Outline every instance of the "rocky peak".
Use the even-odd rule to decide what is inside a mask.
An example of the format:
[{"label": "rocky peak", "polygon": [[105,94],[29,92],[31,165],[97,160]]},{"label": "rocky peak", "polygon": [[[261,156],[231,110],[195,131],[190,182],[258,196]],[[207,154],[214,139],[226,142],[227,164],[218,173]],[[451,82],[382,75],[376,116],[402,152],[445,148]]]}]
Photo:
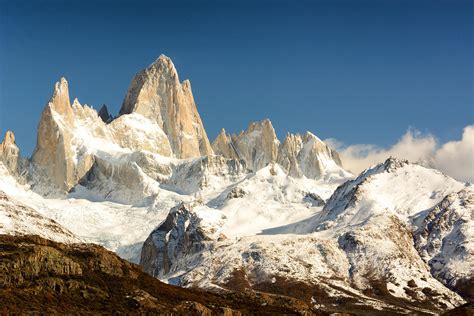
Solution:
[{"label": "rocky peak", "polygon": [[383,169],[388,172],[390,172],[407,165],[409,164],[409,161],[405,159],[406,160],[401,160],[391,156],[392,157],[387,158],[385,162],[383,164]]},{"label": "rocky peak", "polygon": [[276,139],[276,135],[275,131],[271,122],[268,118],[263,119],[263,120],[255,122],[251,122],[248,127],[246,131],[242,131],[241,134],[248,134],[254,132],[259,132],[268,133],[275,136]]},{"label": "rocky peak", "polygon": [[242,131],[238,136],[234,135],[232,137],[232,141],[240,158],[245,160],[248,166],[251,170],[256,171],[264,167],[269,163],[277,160],[279,142],[271,122],[268,118],[261,121],[250,123],[246,131]]},{"label": "rocky peak", "polygon": [[348,175],[342,168],[342,164],[337,152],[333,150],[311,132],[307,132],[303,135],[295,134],[288,134],[279,149],[278,162],[286,171],[289,175],[297,177],[305,175],[308,178],[316,179],[324,176],[339,175],[343,176]]},{"label": "rocky peak", "polygon": [[73,115],[69,97],[68,84],[67,80],[63,76],[59,81],[55,83],[55,85],[52,96],[48,104],[54,111],[62,115],[69,117]]},{"label": "rocky peak", "polygon": [[219,134],[213,142],[212,144],[212,148],[213,150],[216,155],[220,155],[226,158],[233,159],[240,159],[240,158],[236,150],[235,146],[229,133],[228,135],[223,127],[221,131]]},{"label": "rocky peak", "polygon": [[[61,78],[55,85],[52,97],[44,109],[38,126],[37,141],[36,147],[31,159],[33,163],[39,167],[49,181],[57,188],[64,191],[69,191],[86,172],[77,173],[76,163],[72,146],[72,139],[74,138],[75,116],[75,109],[79,112],[82,107],[77,99],[75,99],[72,107],[70,103],[68,88],[68,83],[65,78]],[[84,169],[88,169],[90,162]]]},{"label": "rocky peak", "polygon": [[172,267],[173,263],[182,257],[202,251],[205,247],[205,241],[210,239],[205,233],[200,225],[200,219],[193,211],[192,206],[182,203],[171,209],[167,217],[150,235],[144,243],[141,255],[140,264],[146,272],[156,277],[168,273]]},{"label": "rocky peak", "polygon": [[474,231],[472,228],[472,217],[474,213],[474,189],[472,185],[468,185],[462,190],[451,193],[444,197],[442,201],[426,211],[425,217],[413,235],[416,248],[426,263],[430,265],[432,274],[440,281],[448,287],[454,290],[470,300],[474,300],[474,293],[472,290],[472,286],[474,279],[474,266],[472,259],[466,264],[465,268],[459,268],[459,263],[464,262],[468,258],[472,258],[472,250],[474,247]]},{"label": "rocky peak", "polygon": [[278,162],[286,172],[289,175],[295,177],[301,177],[303,174],[300,168],[299,163],[297,159],[298,154],[301,150],[303,146],[301,135],[288,133],[283,142],[279,148],[278,158]]},{"label": "rocky peak", "polygon": [[212,154],[213,152],[195,104],[189,81],[185,81],[181,84],[175,68],[170,58],[161,55],[152,65],[138,73],[131,82],[120,112],[121,115],[136,112],[157,123],[168,137],[174,155],[178,158],[189,158]]},{"label": "rocky peak", "polygon": [[287,134],[281,146],[283,147],[287,147],[290,151],[298,151],[301,149],[302,143],[302,138],[300,134],[295,134],[287,133]]},{"label": "rocky peak", "polygon": [[[164,77],[165,77],[170,81],[177,85],[179,85],[179,79],[177,71],[171,59],[163,54],[161,54],[155,61],[155,62],[150,65],[150,69],[158,73]],[[183,86],[187,80],[187,86],[189,83],[188,79],[184,81]]]},{"label": "rocky peak", "polygon": [[8,147],[12,145],[15,145],[15,136],[13,132],[8,130],[5,135],[3,140],[1,144],[0,142],[0,148],[5,149],[3,148]]},{"label": "rocky peak", "polygon": [[98,113],[98,115],[102,120],[104,123],[108,123],[112,121],[112,117],[109,113],[107,106],[104,104],[103,104]]},{"label": "rocky peak", "polygon": [[20,151],[15,142],[15,134],[11,131],[7,131],[4,138],[2,143],[0,143],[0,161],[4,163],[9,172],[15,175],[18,173],[18,167],[20,155]]},{"label": "rocky peak", "polygon": [[276,162],[281,165],[288,175],[295,177],[305,176],[309,178],[316,179],[325,176],[351,176],[342,167],[341,161],[337,152],[328,146],[316,136],[308,131],[304,135],[288,133],[281,145],[277,137],[270,119],[266,119],[261,121],[251,123],[248,128],[237,135],[229,136],[223,129],[212,144],[214,152],[227,158],[238,159],[244,159],[249,169],[256,171],[264,167],[271,162]]},{"label": "rocky peak", "polygon": [[319,159],[324,166],[324,160],[334,162],[337,166],[342,167],[342,163],[338,153],[332,149],[320,139],[309,131],[303,135],[302,140],[304,144],[304,147],[307,147],[309,152],[313,152],[317,153]]},{"label": "rocky peak", "polygon": [[[347,181],[338,187],[334,192],[328,201],[324,209],[324,210],[329,212],[332,210],[342,209],[344,210],[354,205],[360,199],[359,194],[362,194],[364,190],[362,188],[366,183],[370,182],[373,177],[381,173],[393,171],[397,168],[403,166],[406,162],[402,162],[395,158],[389,157],[384,163],[380,163],[365,170],[358,176],[355,179]],[[406,164],[408,164],[407,160]]]}]

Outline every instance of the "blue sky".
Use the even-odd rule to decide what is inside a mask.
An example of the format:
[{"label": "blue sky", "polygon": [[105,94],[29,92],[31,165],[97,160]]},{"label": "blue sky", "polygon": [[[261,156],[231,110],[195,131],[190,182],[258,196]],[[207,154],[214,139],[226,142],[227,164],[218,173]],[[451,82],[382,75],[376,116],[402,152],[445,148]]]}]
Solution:
[{"label": "blue sky", "polygon": [[410,127],[436,135],[441,142],[460,137],[463,128],[474,122],[473,95],[473,1],[409,0],[337,1],[98,1],[0,1],[0,133],[4,134],[7,129],[13,130],[23,154],[30,155],[36,142],[36,130],[40,115],[51,94],[54,83],[63,75],[68,79],[71,97],[97,108],[105,102],[113,114],[117,114],[133,74],[152,63],[162,52],[172,58],[182,80],[190,78],[198,108],[211,141],[224,126],[229,132],[240,132],[249,122],[269,117],[281,138],[288,132],[302,132],[309,130],[322,138],[335,138],[347,144],[368,143],[386,146],[394,143]]}]

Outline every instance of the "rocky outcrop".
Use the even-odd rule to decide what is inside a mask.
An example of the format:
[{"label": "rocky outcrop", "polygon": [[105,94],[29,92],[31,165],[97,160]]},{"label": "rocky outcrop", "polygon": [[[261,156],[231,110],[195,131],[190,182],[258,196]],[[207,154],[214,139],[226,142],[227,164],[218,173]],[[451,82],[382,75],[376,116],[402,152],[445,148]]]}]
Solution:
[{"label": "rocky outcrop", "polygon": [[174,156],[178,158],[189,158],[212,154],[212,150],[196,106],[189,81],[180,82],[177,72],[170,58],[162,55],[151,65],[137,74],[131,83],[119,114],[138,113],[158,124],[168,137]]},{"label": "rocky outcrop", "polygon": [[39,166],[44,170],[45,174],[54,185],[63,190],[67,191],[75,185],[77,181],[84,174],[77,173],[75,164],[74,155],[72,148],[72,143],[74,127],[74,113],[70,103],[68,87],[68,83],[65,78],[61,78],[61,80],[55,84],[53,95],[43,111],[38,128],[37,141],[36,148],[32,156],[32,162]]},{"label": "rocky outcrop", "polygon": [[300,177],[304,174],[301,170],[299,161],[297,159],[298,154],[303,148],[302,136],[288,133],[286,137],[279,147],[278,158],[278,162],[282,167],[287,172],[289,176],[296,177]]},{"label": "rocky outcrop", "polygon": [[414,233],[414,238],[415,244],[422,258],[430,265],[432,274],[439,280],[448,287],[459,293],[471,301],[474,301],[474,288],[468,284],[472,285],[474,281],[474,232],[473,228],[474,212],[474,189],[471,185],[461,191],[449,194],[439,203],[428,211],[420,226]]},{"label": "rocky outcrop", "polygon": [[246,191],[241,188],[237,186],[233,188],[232,188],[227,195],[227,197],[226,197],[228,200],[237,198],[241,198],[248,194]]},{"label": "rocky outcrop", "polygon": [[[44,109],[38,128],[37,144],[31,160],[39,170],[39,175],[34,182],[46,181],[62,191],[68,191],[76,185],[89,171],[93,165],[96,158],[109,159],[116,154],[130,153],[134,151],[147,151],[164,156],[172,155],[171,148],[167,137],[158,125],[137,113],[122,116],[106,124],[94,109],[86,105],[82,106],[76,98],[70,106],[67,80],[63,78],[56,85],[51,99]],[[103,115],[107,110],[102,110]]]},{"label": "rocky outcrop", "polygon": [[229,135],[223,129],[213,142],[212,146],[215,154],[228,158],[245,160],[249,169],[255,172],[264,167],[271,162],[276,162],[281,165],[288,175],[294,177],[300,177],[304,176],[313,179],[318,179],[324,177],[346,177],[351,176],[342,167],[342,163],[337,152],[329,147],[317,137],[309,132],[303,135],[295,134],[288,134],[281,145],[278,140],[274,129],[270,120],[267,119],[259,122],[251,123],[246,131],[242,131],[239,135]]},{"label": "rocky outcrop", "polygon": [[244,160],[228,159],[221,156],[206,156],[195,159],[182,161],[173,166],[171,176],[162,183],[168,188],[183,194],[193,194],[206,189],[210,189],[221,186],[224,183],[230,184],[243,178],[248,172],[245,161]]},{"label": "rocky outcrop", "polygon": [[152,232],[145,242],[142,249],[140,264],[146,272],[156,277],[169,273],[173,264],[187,256],[191,256],[205,249],[207,241],[212,240],[207,235],[200,225],[201,220],[192,210],[192,206],[181,204],[171,209],[165,220]]},{"label": "rocky outcrop", "polygon": [[275,314],[279,312],[288,314],[317,312],[303,302],[285,297],[247,293],[212,294],[207,292],[180,288],[165,284],[145,273],[139,267],[120,258],[113,253],[93,244],[81,244],[67,245],[51,241],[35,236],[16,236],[0,235],[0,309],[6,314],[101,314],[113,311],[120,314],[156,314],[217,315]]},{"label": "rocky outcrop", "polygon": [[288,134],[279,149],[278,158],[278,162],[290,176],[297,177],[304,176],[313,179],[317,179],[327,175],[336,175],[338,174],[342,176],[346,173],[342,167],[342,163],[337,152],[328,146],[312,133],[308,132],[303,135],[295,134]]},{"label": "rocky outcrop", "polygon": [[212,143],[212,147],[214,152],[214,154],[222,156],[231,159],[240,159],[243,157],[240,157],[230,135],[226,133],[225,129],[223,127],[221,131],[219,134],[216,138]]},{"label": "rocky outcrop", "polygon": [[7,131],[3,140],[0,144],[0,160],[5,166],[9,172],[13,175],[17,175],[19,166],[20,158],[20,151],[15,142],[15,136],[13,132]]},{"label": "rocky outcrop", "polygon": [[251,123],[246,131],[241,132],[238,136],[233,137],[233,141],[235,144],[241,158],[245,160],[251,170],[256,171],[264,167],[269,163],[277,160],[279,142],[274,129],[269,119],[266,119],[262,121]]},{"label": "rocky outcrop", "polygon": [[246,131],[242,131],[239,135],[227,135],[224,128],[212,144],[215,153],[231,159],[241,159],[245,161],[248,168],[255,172],[268,164],[277,160],[279,142],[274,129],[270,120],[266,119],[261,121],[251,123]]},{"label": "rocky outcrop", "polygon": [[110,123],[113,119],[112,115],[110,114],[109,113],[107,106],[104,104],[103,104],[98,113],[99,117],[101,118],[104,123]]},{"label": "rocky outcrop", "polygon": [[78,182],[83,186],[93,191],[107,200],[121,203],[138,205],[157,194],[159,190],[159,185],[158,181],[164,181],[171,176],[171,165],[162,163],[156,160],[153,155],[145,151],[139,151],[131,154],[127,154],[110,159],[100,157],[96,157],[93,165],[90,171]]}]

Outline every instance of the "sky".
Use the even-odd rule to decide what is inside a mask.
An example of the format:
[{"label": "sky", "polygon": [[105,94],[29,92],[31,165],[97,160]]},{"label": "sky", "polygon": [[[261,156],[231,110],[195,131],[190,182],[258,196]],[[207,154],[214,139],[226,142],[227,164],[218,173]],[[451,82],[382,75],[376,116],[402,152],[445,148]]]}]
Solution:
[{"label": "sky", "polygon": [[280,139],[287,133],[311,131],[322,139],[330,139],[347,149],[350,145],[361,144],[389,150],[411,132],[433,138],[438,147],[451,141],[460,140],[466,127],[474,123],[473,66],[473,1],[452,0],[270,1],[36,1],[0,1],[0,134],[13,129],[23,156],[30,156],[36,143],[36,131],[42,110],[50,98],[54,84],[62,75],[68,79],[71,97],[97,108],[106,103],[113,115],[118,113],[129,84],[135,73],[151,64],[161,53],[171,57],[182,80],[190,79],[197,106],[210,139],[216,137],[222,127],[234,134],[246,128],[250,122],[270,118]]}]

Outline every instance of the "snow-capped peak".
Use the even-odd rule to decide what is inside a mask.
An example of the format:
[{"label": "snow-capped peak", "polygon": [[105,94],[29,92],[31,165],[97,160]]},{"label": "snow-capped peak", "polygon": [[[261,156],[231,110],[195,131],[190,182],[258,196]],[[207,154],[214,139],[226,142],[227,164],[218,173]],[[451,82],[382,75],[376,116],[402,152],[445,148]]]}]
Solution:
[{"label": "snow-capped peak", "polygon": [[390,157],[385,162],[365,170],[355,179],[349,181],[338,187],[329,200],[319,218],[319,230],[334,226],[343,227],[361,224],[368,218],[378,213],[390,212],[406,222],[411,222],[414,216],[421,211],[433,206],[449,193],[458,191],[464,188],[464,184],[449,177],[434,169],[427,168],[416,164],[411,164],[407,161]]}]

